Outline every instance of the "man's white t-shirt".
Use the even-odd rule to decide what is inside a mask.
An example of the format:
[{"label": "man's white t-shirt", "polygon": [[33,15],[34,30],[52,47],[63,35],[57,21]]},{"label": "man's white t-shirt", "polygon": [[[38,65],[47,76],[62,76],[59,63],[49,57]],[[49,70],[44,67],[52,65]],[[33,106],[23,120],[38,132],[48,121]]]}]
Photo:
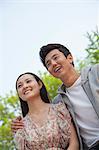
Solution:
[{"label": "man's white t-shirt", "polygon": [[77,122],[80,129],[80,133],[83,138],[85,143],[90,147],[92,145],[98,140],[99,140],[99,119],[91,103],[83,89],[81,85],[81,77],[79,77],[76,81],[71,87],[67,88],[66,89],[67,93],[66,93],[70,100],[72,105],[73,105],[74,110],[76,117]]}]

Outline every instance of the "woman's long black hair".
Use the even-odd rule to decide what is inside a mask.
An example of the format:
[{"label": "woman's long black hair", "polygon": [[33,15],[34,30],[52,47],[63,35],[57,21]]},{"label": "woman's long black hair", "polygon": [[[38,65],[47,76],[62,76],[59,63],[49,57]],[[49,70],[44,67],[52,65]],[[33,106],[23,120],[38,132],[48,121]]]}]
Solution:
[{"label": "woman's long black hair", "polygon": [[[24,74],[29,74],[33,76],[38,83],[40,81],[42,84],[42,88],[40,90],[40,95],[42,100],[46,103],[50,103],[49,96],[48,98],[48,93],[44,84],[40,78],[36,75],[30,72],[27,72],[22,74],[17,78],[16,83],[16,89],[18,94],[17,85],[17,82],[21,76],[26,75]],[[18,96],[20,101],[22,113],[23,117],[25,117],[29,110],[27,102],[22,100],[19,96],[19,94]]]}]

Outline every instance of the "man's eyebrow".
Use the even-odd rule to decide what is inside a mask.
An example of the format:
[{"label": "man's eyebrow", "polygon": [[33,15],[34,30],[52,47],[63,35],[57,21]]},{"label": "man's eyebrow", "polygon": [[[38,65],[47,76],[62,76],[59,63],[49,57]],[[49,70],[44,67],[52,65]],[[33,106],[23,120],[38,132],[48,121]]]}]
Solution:
[{"label": "man's eyebrow", "polygon": [[54,54],[52,57],[52,58],[57,55],[59,54]]}]

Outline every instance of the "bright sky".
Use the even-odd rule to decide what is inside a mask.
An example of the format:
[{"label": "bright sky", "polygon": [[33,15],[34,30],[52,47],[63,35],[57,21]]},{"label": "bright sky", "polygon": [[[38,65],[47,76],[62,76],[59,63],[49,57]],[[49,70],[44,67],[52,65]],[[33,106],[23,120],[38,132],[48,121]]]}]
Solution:
[{"label": "bright sky", "polygon": [[99,1],[97,0],[55,0],[16,0],[0,0],[0,95],[3,96],[10,93],[10,90],[15,91],[15,82],[17,77],[22,73],[26,71],[30,71],[38,74],[38,71],[44,72],[45,70],[39,59],[39,48],[44,45],[48,43],[53,43],[55,42],[63,44],[69,48],[73,55],[75,60],[78,58],[84,57],[85,53],[84,49],[87,48],[88,43],[88,39],[86,37],[86,32],[94,31],[99,24],[99,10],[98,12],[99,5]]}]

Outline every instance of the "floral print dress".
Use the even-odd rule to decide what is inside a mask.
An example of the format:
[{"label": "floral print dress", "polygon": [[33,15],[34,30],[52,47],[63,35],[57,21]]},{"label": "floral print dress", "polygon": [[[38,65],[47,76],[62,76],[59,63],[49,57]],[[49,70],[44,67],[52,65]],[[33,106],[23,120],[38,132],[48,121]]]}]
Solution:
[{"label": "floral print dress", "polygon": [[27,116],[23,119],[25,126],[23,129],[19,129],[16,133],[14,139],[16,147],[19,150],[65,150],[69,142],[71,133],[70,127],[71,123],[71,119],[69,114],[68,111],[63,103],[60,103],[56,104],[51,104],[47,119],[45,123],[40,127],[35,123],[33,121],[29,116],[30,115],[25,115]]}]

